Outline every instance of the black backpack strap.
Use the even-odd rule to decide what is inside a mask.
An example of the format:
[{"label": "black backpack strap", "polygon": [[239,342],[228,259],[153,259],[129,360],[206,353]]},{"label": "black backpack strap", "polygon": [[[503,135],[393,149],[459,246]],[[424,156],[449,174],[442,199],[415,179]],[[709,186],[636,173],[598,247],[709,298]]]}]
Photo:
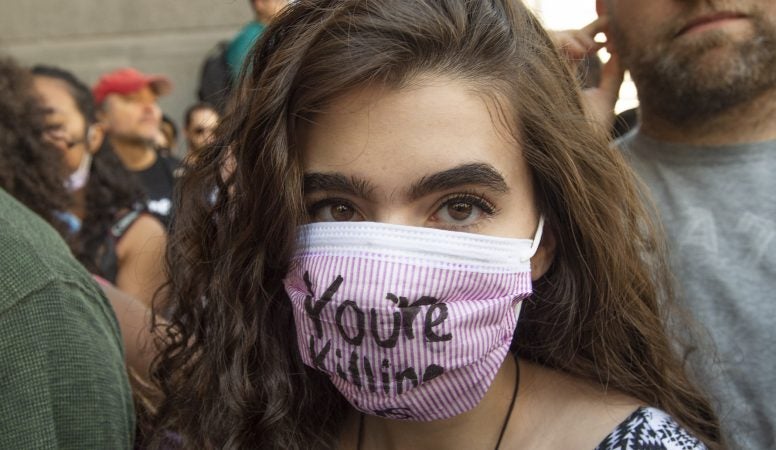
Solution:
[{"label": "black backpack strap", "polygon": [[118,218],[110,230],[110,235],[117,243],[129,228],[140,216],[144,211],[140,208],[136,207]]}]

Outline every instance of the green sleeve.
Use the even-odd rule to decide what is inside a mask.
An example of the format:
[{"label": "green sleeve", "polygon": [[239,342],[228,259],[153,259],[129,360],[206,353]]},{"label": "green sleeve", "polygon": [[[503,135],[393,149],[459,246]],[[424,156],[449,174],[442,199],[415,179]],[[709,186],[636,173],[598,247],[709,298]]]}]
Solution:
[{"label": "green sleeve", "polygon": [[0,312],[0,418],[0,448],[131,449],[134,430],[134,415],[129,386],[123,361],[123,351],[114,316],[101,293],[70,282],[54,280],[19,299]]}]

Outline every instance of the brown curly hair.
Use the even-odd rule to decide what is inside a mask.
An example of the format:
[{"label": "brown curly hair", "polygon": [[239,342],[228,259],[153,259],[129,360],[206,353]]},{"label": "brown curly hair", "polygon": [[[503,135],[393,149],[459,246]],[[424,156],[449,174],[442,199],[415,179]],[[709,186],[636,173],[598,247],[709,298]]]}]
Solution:
[{"label": "brown curly hair", "polygon": [[42,139],[45,128],[45,111],[34,96],[31,75],[10,58],[0,58],[0,186],[10,194],[55,227],[61,234],[65,234],[65,224],[57,218],[56,213],[67,211],[70,205],[70,200],[64,187],[66,172],[60,152]]},{"label": "brown curly hair", "polygon": [[[202,153],[180,181],[179,208],[167,254],[174,314],[161,336],[165,347],[155,367],[155,379],[166,397],[156,416],[157,429],[178,432],[186,448],[263,448],[306,449],[335,447],[348,406],[324,374],[305,366],[299,355],[290,305],[282,284],[295,243],[295,230],[304,218],[300,148],[297,135],[301,122],[312,120],[328,103],[350,90],[371,83],[398,89],[422,74],[450,75],[504,98],[504,117],[518,135],[535,184],[537,203],[558,242],[552,267],[535,285],[533,299],[524,306],[513,350],[524,358],[625,393],[649,405],[664,409],[713,449],[722,447],[718,422],[707,399],[690,380],[666,330],[663,305],[672,305],[673,296],[661,241],[643,205],[631,171],[600,130],[593,127],[585,115],[573,76],[536,18],[517,0],[298,0],[274,20],[244,66],[241,83],[218,133],[217,142]],[[234,171],[222,175],[222,167],[233,162]]]}]

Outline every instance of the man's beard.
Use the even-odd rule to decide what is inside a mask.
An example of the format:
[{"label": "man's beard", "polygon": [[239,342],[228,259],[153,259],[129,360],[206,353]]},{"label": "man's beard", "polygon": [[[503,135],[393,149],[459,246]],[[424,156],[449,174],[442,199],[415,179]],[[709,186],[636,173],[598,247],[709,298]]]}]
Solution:
[{"label": "man's beard", "polygon": [[[757,98],[764,93],[776,87],[776,27],[768,23],[762,13],[750,15],[754,33],[752,39],[738,41],[721,31],[707,31],[707,36],[694,42],[671,45],[677,30],[667,29],[662,32],[657,42],[636,50],[626,42],[621,31],[614,27],[615,39],[619,45],[617,49],[631,73],[639,89],[639,99],[644,109],[668,121],[682,125],[692,125],[701,123]],[[723,50],[712,62],[710,53],[716,49]]]}]

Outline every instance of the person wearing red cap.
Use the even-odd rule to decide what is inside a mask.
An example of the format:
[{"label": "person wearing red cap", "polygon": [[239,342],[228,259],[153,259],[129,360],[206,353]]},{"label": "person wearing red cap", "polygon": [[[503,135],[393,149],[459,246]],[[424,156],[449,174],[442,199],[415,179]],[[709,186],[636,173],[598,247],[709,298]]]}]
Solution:
[{"label": "person wearing red cap", "polygon": [[148,196],[148,209],[166,225],[169,225],[172,211],[172,197],[175,180],[174,173],[178,165],[172,158],[159,157],[154,147],[154,139],[159,129],[162,113],[157,101],[158,97],[169,93],[172,89],[172,84],[167,77],[159,75],[148,75],[131,68],[122,68],[103,75],[94,87],[93,91],[100,121],[109,135],[115,151],[126,167],[137,175]]}]

